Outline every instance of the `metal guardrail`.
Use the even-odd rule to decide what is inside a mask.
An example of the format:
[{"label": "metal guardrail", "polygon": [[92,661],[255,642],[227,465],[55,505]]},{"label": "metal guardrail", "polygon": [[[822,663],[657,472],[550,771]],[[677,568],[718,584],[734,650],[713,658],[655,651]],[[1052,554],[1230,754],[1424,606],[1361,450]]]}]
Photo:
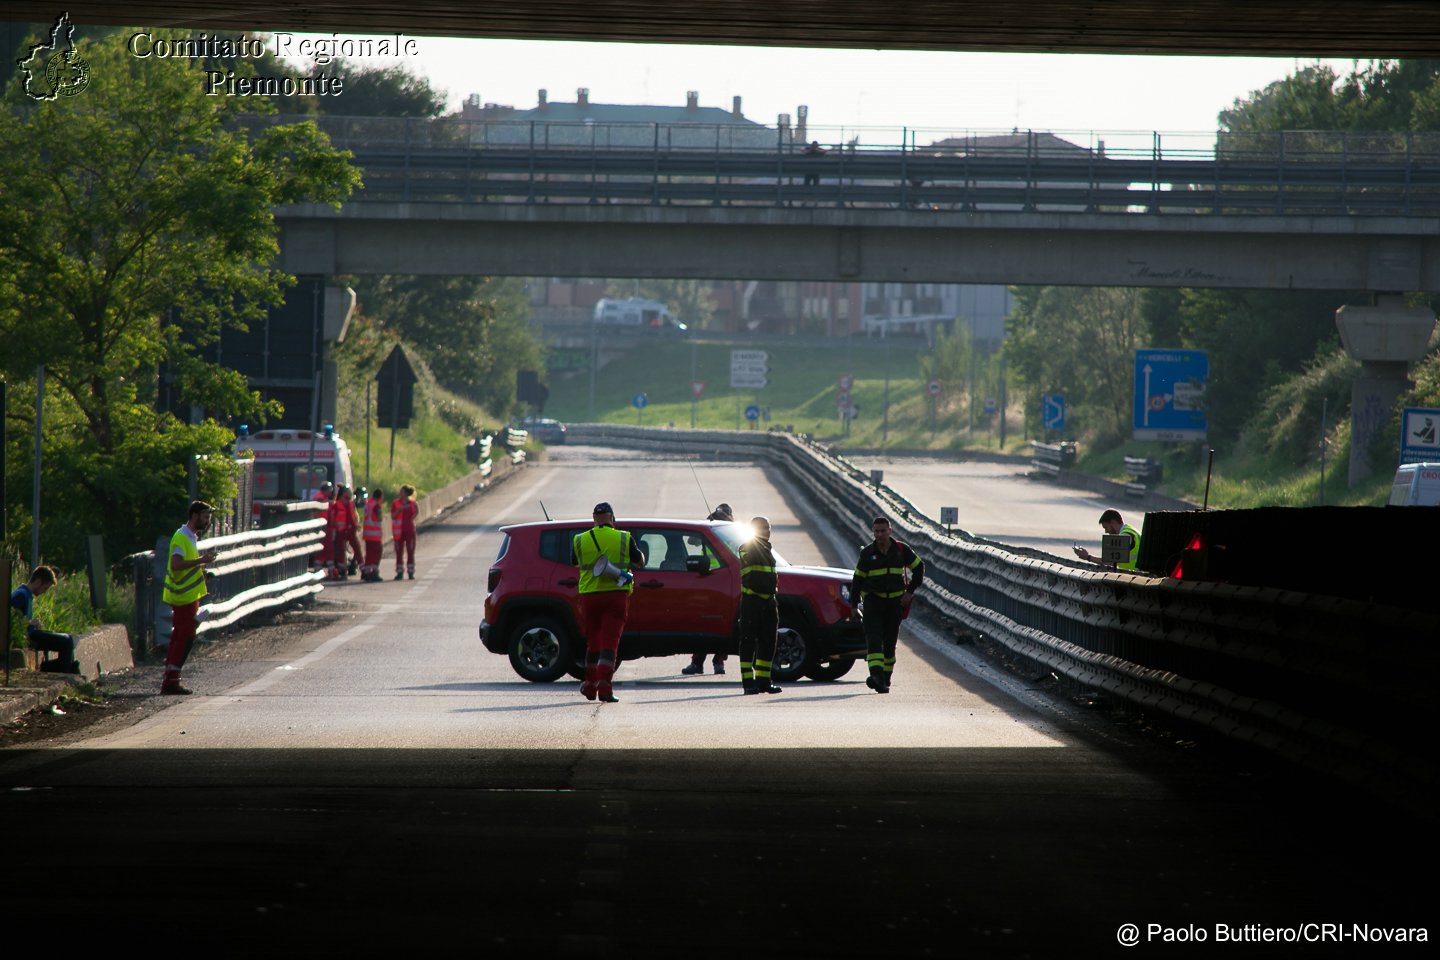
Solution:
[{"label": "metal guardrail", "polygon": [[942,527],[882,486],[879,490],[842,460],[803,439],[785,435],[687,431],[571,424],[571,439],[579,443],[602,437],[608,443],[761,457],[781,465],[821,510],[858,535],[873,514],[886,511],[902,537],[925,558],[927,586],[918,596],[939,613],[1060,675],[1326,772],[1366,784],[1410,806],[1429,806],[1440,778],[1427,739],[1432,695],[1429,679],[1440,664],[1440,614],[1301,593],[1097,571],[1037,552],[1016,550]]},{"label": "metal guardrail", "polygon": [[[310,570],[310,558],[319,551],[325,530],[324,518],[310,518],[263,529],[200,540],[200,552],[216,549],[218,553],[216,564],[207,570],[207,599],[200,608],[202,618],[196,636],[239,622],[244,617],[317,594],[323,589],[324,570]],[[135,556],[137,625],[138,629],[131,642],[142,655],[148,644],[167,646],[171,628],[172,608],[161,601],[170,541],[169,537],[160,537],[153,553]],[[314,509],[316,504],[296,504],[296,510]]]},{"label": "metal guardrail", "polygon": [[1078,453],[1076,443],[1068,441],[1049,443],[1038,441],[1031,441],[1032,452],[1034,456],[1031,463],[1033,469],[1051,476],[1058,476],[1061,470],[1071,467],[1076,463]]},{"label": "metal guardrail", "polygon": [[1285,131],[1268,134],[1151,134],[1130,147],[1119,146],[1127,137],[1086,132],[1072,140],[1040,131],[951,134],[921,144],[922,132],[898,128],[856,132],[821,155],[808,155],[785,129],[749,128],[745,135],[728,125],[515,123],[403,118],[275,117],[248,121],[259,124],[312,119],[364,169],[365,186],[355,199],[484,203],[544,202],[739,205],[818,205],[929,210],[1019,210],[1130,213],[1440,216],[1440,134]]},{"label": "metal guardrail", "polygon": [[1125,486],[1127,494],[1137,497],[1145,497],[1151,488],[1158,485],[1163,477],[1163,464],[1151,458],[1135,457],[1123,457],[1125,473],[1132,479]]}]

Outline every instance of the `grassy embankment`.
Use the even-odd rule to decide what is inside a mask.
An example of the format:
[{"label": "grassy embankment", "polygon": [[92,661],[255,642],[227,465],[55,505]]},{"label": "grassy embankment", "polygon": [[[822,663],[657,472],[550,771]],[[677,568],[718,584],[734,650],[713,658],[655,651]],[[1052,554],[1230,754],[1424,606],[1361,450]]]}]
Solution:
[{"label": "grassy embankment", "polygon": [[[977,412],[972,430],[966,384],[944,384],[931,431],[931,403],[919,366],[924,344],[898,338],[890,342],[888,363],[883,341],[858,338],[829,344],[809,340],[805,344],[652,340],[608,358],[595,386],[595,420],[605,422],[690,427],[692,411],[690,385],[692,378],[706,383],[701,399],[694,406],[695,426],[712,429],[750,429],[742,411],[749,403],[770,408],[771,418],[757,427],[785,427],[851,448],[948,451],[1000,449],[997,419]],[[1296,454],[1293,439],[1285,451],[1269,436],[1248,435],[1243,441],[1216,440],[1208,503],[1213,508],[1314,505],[1320,503],[1318,390],[1297,382],[1297,410],[1314,420],[1314,455]],[[1166,465],[1162,493],[1200,503],[1206,494],[1208,447],[1129,441],[1100,451],[1080,436],[1080,470],[1124,482],[1123,457],[1153,457]],[[1334,505],[1383,504],[1390,475],[1384,470],[1352,490],[1347,486],[1349,434],[1343,407],[1332,401],[1326,460],[1324,503]],[[590,419],[590,380],[583,371],[564,379],[552,377],[546,415],[580,423]],[[731,349],[765,349],[769,355],[772,383],[763,390],[730,390],[729,363]],[[1028,455],[1038,403],[1030,397],[1027,423],[1023,385],[1011,383],[1005,452]],[[855,378],[851,396],[861,412],[845,438],[835,411],[836,380],[847,371]],[[881,413],[888,369],[890,408],[887,431]],[[635,393],[646,393],[648,405],[639,411],[630,402]],[[998,391],[991,385],[980,389],[977,406]],[[1309,429],[1303,424],[1290,426],[1291,431]]]}]

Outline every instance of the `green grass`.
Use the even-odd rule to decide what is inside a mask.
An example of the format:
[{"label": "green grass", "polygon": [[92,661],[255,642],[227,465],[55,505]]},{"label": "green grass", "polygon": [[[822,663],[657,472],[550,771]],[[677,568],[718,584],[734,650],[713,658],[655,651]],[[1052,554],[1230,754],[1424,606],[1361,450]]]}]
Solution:
[{"label": "green grass", "polygon": [[[691,378],[705,383],[701,399],[694,404],[694,426],[703,429],[750,429],[742,411],[751,404],[770,408],[770,421],[759,421],[758,428],[786,427],[827,440],[840,438],[842,426],[836,411],[837,379],[848,372],[854,379],[850,395],[860,411],[845,442],[854,447],[884,446],[923,449],[999,446],[993,426],[981,421],[971,433],[961,384],[945,385],[934,431],[930,431],[930,402],[918,364],[925,347],[913,339],[894,339],[887,350],[884,341],[861,337],[824,343],[809,340],[806,344],[727,342],[642,341],[642,347],[608,356],[595,381],[595,418],[597,422],[691,427]],[[565,421],[590,421],[590,376],[584,371],[565,378],[552,376],[546,415]],[[729,388],[730,351],[734,349],[763,349],[769,354],[770,386],[757,390]],[[630,402],[637,393],[647,394],[648,406],[638,411]],[[888,390],[890,405],[887,425],[881,409]],[[1021,440],[1017,433],[1006,445],[1012,447]]]},{"label": "green grass", "polygon": [[[690,427],[691,421],[690,383],[693,376],[707,385],[694,409],[697,428],[749,429],[742,410],[750,403],[770,407],[771,419],[758,427],[785,427],[849,447],[918,450],[1001,450],[997,420],[978,412],[972,430],[966,384],[944,384],[931,430],[931,401],[918,362],[925,348],[910,340],[892,340],[887,363],[884,341],[856,338],[850,343],[792,345],[783,343],[648,341],[640,348],[611,355],[595,379],[595,419],[600,422]],[[1320,503],[1319,461],[1297,465],[1281,455],[1248,450],[1243,444],[1218,445],[1210,478],[1209,505],[1213,508],[1316,505]],[[1159,458],[1166,468],[1161,493],[1200,503],[1206,498],[1206,464],[1198,446],[1127,441],[1099,450],[1081,436],[1078,470],[1125,482],[1124,456]],[[1353,490],[1348,487],[1348,425],[1341,419],[1331,433],[1323,501],[1328,505],[1383,505],[1388,494],[1389,472],[1383,469]],[[546,415],[579,423],[589,419],[589,376],[585,371],[565,379],[552,377]],[[731,349],[765,349],[769,355],[771,385],[763,390],[730,390],[728,375]],[[1017,404],[1025,386],[1013,383],[1005,452],[1028,454],[1029,427]],[[844,440],[835,410],[836,379],[847,371],[855,378],[851,396],[861,411]],[[630,404],[632,396],[647,393],[648,405],[639,411]],[[888,367],[889,421],[881,416]]]}]

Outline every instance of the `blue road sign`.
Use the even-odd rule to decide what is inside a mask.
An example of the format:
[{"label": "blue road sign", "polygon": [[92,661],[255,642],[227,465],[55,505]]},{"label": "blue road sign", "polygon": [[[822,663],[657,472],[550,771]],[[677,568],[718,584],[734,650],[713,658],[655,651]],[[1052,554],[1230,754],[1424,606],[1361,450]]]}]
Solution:
[{"label": "blue road sign", "polygon": [[1431,462],[1440,461],[1440,409],[1424,408],[1404,408],[1402,415],[1402,434],[1400,463]]},{"label": "blue road sign", "polygon": [[1133,418],[1133,435],[1136,440],[1185,441],[1204,441],[1207,435],[1208,422],[1205,404],[1205,392],[1208,375],[1208,356],[1204,351],[1177,349],[1136,349]]},{"label": "blue road sign", "polygon": [[744,412],[747,420],[756,421],[760,418],[761,410],[759,406],[755,404],[751,404],[746,407]]},{"label": "blue road sign", "polygon": [[632,405],[638,409],[643,409],[648,403],[648,396],[644,393],[637,393],[632,399]]},{"label": "blue road sign", "polygon": [[1064,394],[1043,394],[1042,399],[1042,425],[1045,430],[1059,431],[1065,429],[1066,417],[1066,399]]}]

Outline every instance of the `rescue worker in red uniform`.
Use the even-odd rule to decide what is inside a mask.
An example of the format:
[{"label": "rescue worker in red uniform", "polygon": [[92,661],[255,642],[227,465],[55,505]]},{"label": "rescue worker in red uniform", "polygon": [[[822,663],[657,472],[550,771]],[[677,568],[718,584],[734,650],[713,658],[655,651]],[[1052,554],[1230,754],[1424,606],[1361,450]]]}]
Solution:
[{"label": "rescue worker in red uniform", "polygon": [[[581,626],[586,639],[586,669],[580,692],[587,699],[610,703],[619,702],[613,691],[613,676],[617,663],[617,652],[628,612],[628,601],[633,588],[633,570],[645,566],[645,554],[629,533],[615,529],[613,509],[607,501],[594,506],[592,528],[574,536],[572,543],[572,557],[579,571],[578,589],[583,622]],[[595,575],[594,566],[602,556],[622,571],[620,576]]]},{"label": "rescue worker in red uniform", "polygon": [[852,577],[851,596],[857,602],[864,601],[863,623],[867,642],[868,686],[878,693],[888,693],[890,689],[900,622],[908,615],[914,594],[923,582],[924,564],[908,545],[893,538],[889,519],[879,515],[872,522],[873,542],[862,549]]},{"label": "rescue worker in red uniform", "polygon": [[770,541],[771,528],[767,517],[759,516],[752,518],[753,538],[739,546],[741,592],[739,622],[739,649],[740,669],[744,694],[778,693],[782,690],[771,681],[772,662],[775,654],[778,625],[778,577]]},{"label": "rescue worker in red uniform", "polygon": [[415,579],[416,519],[418,515],[418,505],[415,500],[415,488],[407,484],[400,487],[400,495],[391,503],[391,528],[395,552],[395,574],[393,579],[400,580],[408,573],[409,579]]},{"label": "rescue worker in red uniform", "polygon": [[331,570],[331,579],[346,579],[348,575],[347,547],[352,547],[355,553],[360,553],[356,532],[358,521],[352,497],[348,487],[342,484],[335,487],[335,498],[331,503],[329,511],[330,527],[333,532],[333,556]]},{"label": "rescue worker in red uniform", "polygon": [[316,566],[325,570],[328,576],[333,575],[333,548],[334,532],[329,519],[329,505],[332,501],[334,488],[330,481],[325,481],[315,495],[315,500],[325,505],[318,517],[327,521],[319,552],[312,559],[312,566]]},{"label": "rescue worker in red uniform", "polygon": [[362,532],[365,553],[361,569],[361,580],[367,582],[381,581],[380,566],[383,548],[383,492],[379,487],[369,492],[365,505]]}]

